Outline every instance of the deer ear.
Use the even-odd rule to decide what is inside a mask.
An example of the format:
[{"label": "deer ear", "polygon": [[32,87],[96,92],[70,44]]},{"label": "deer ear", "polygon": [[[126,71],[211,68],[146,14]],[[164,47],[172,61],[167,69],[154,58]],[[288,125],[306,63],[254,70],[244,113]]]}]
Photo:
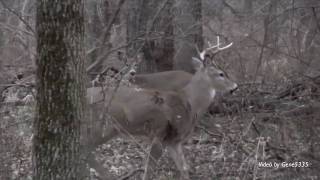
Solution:
[{"label": "deer ear", "polygon": [[194,57],[192,57],[192,64],[195,69],[198,70],[202,69],[204,66],[203,62],[198,58]]}]

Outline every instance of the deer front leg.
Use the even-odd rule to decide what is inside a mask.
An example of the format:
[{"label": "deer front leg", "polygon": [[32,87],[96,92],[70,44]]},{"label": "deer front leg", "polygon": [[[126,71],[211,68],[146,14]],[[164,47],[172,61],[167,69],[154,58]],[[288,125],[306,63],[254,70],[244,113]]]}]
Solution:
[{"label": "deer front leg", "polygon": [[169,154],[175,163],[177,167],[180,172],[180,179],[183,180],[189,180],[189,167],[184,156],[183,150],[182,147],[182,143],[177,143],[179,144],[169,144],[168,146],[168,150]]},{"label": "deer front leg", "polygon": [[87,156],[87,162],[89,166],[89,168],[93,168],[99,175],[99,178],[103,180],[112,180],[116,179],[114,176],[109,173],[108,174],[108,170],[104,168],[102,164],[98,162],[95,158],[94,152],[97,147],[107,142],[118,134],[117,130],[114,128],[113,128],[109,130],[106,135],[102,136],[101,136],[100,132],[99,134],[97,133],[93,134],[89,140],[88,139]]},{"label": "deer front leg", "polygon": [[104,180],[113,180],[117,178],[112,175],[113,174],[108,173],[107,169],[104,168],[101,163],[99,163],[95,158],[95,154],[94,156],[93,152],[89,152],[88,154],[87,161],[89,165],[89,168],[93,168],[98,174],[99,175],[99,179]]},{"label": "deer front leg", "polygon": [[[154,138],[152,142],[150,151],[148,155],[146,164],[145,168],[145,172],[144,175],[143,180],[151,180],[155,169],[157,166],[158,159],[161,157],[163,150],[161,142],[156,138]],[[153,173],[152,171],[153,169]]]}]

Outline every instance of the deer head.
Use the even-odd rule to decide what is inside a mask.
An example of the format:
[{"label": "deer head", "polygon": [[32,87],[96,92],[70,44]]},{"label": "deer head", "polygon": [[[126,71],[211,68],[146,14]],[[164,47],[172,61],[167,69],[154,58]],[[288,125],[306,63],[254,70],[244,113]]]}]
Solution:
[{"label": "deer head", "polygon": [[213,89],[216,91],[224,92],[228,91],[233,92],[236,88],[237,90],[237,84],[230,80],[227,74],[216,66],[214,65],[207,65],[209,64],[204,62],[204,61],[197,58],[193,57],[193,63],[197,70],[196,74],[195,75],[201,76],[206,83]]},{"label": "deer head", "polygon": [[232,92],[238,88],[237,84],[233,82],[223,70],[219,68],[213,59],[209,59],[206,55],[207,55],[209,51],[213,51],[213,55],[232,46],[232,42],[226,46],[222,47],[220,45],[219,38],[217,38],[218,41],[216,45],[211,46],[207,48],[201,52],[199,54],[200,59],[195,57],[192,58],[192,62],[195,69],[196,69],[196,73],[192,77],[187,85],[183,88],[188,97],[190,102],[193,107],[195,113],[204,112],[208,106],[212,103],[217,91],[218,92]]}]

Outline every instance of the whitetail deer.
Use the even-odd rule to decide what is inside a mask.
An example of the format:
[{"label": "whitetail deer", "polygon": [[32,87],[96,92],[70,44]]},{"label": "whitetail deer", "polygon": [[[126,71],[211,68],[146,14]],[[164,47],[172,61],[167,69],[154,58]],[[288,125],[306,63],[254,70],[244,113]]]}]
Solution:
[{"label": "whitetail deer", "polygon": [[[144,179],[151,179],[152,175],[151,171],[155,166],[162,153],[163,148],[167,148],[170,155],[180,172],[180,179],[189,179],[188,166],[182,150],[182,145],[191,135],[198,119],[207,109],[215,96],[216,91],[233,91],[237,88],[237,84],[230,80],[223,71],[219,69],[213,64],[207,62],[203,62],[206,51],[213,48],[211,47],[200,53],[201,60],[197,58],[192,58],[192,62],[197,70],[184,87],[176,91],[165,91],[154,89],[147,89],[124,87],[120,87],[109,106],[109,113],[117,126],[109,127],[108,131],[102,136],[96,138],[91,142],[93,148],[106,142],[112,138],[122,133],[138,136],[146,136],[152,141],[150,152],[147,160]],[[87,97],[91,100],[91,107],[95,112],[103,111],[104,96],[100,88],[89,88]],[[100,175],[104,174],[103,170],[96,169]],[[219,50],[226,49],[220,47],[218,41],[218,46],[214,46]],[[93,166],[96,166],[94,161]]]}]

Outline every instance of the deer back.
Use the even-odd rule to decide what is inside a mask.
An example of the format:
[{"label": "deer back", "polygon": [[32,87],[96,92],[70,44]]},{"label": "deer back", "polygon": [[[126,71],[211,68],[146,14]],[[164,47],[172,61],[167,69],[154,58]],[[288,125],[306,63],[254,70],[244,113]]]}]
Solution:
[{"label": "deer back", "polygon": [[142,88],[146,88],[153,89],[168,91],[176,91],[181,89],[187,85],[190,81],[192,77],[192,74],[184,71],[175,70],[177,71],[168,71],[149,74],[139,74],[134,76],[132,80],[132,83]]}]

